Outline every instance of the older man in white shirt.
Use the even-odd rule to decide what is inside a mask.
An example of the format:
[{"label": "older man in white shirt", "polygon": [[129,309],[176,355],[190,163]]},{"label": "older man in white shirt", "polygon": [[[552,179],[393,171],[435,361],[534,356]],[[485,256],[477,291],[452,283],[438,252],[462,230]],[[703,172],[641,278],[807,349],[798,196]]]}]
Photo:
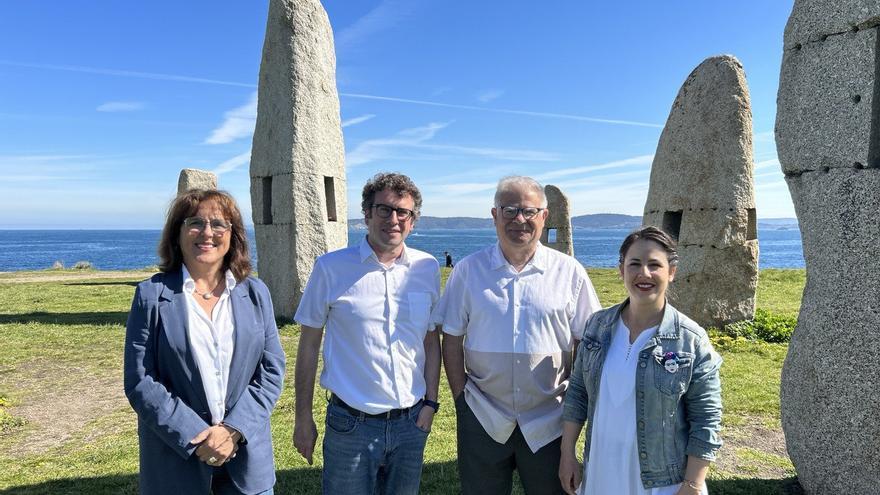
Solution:
[{"label": "older man in white shirt", "polygon": [[422,199],[417,187],[404,174],[376,174],[364,187],[361,203],[369,233],[359,244],[326,254],[317,260],[294,319],[303,327],[296,361],[294,446],[311,463],[317,435],[312,409],[318,355],[324,327],[326,331],[320,385],[330,391],[323,446],[323,492],[329,494],[418,494],[425,444],[437,409],[440,360],[439,336],[430,321],[431,310],[439,298],[439,264],[432,255],[405,246],[404,241],[416,222]]},{"label": "older man in white shirt", "polygon": [[458,440],[458,462],[463,494],[507,494],[511,493],[513,469],[517,470],[528,495],[564,493],[557,476],[562,428],[562,401],[571,369],[572,353],[589,316],[600,307],[596,293],[582,265],[571,257],[543,246],[539,241],[548,212],[543,187],[531,178],[517,176],[503,178],[498,184],[492,214],[499,242],[461,260],[454,268],[433,319],[443,325],[443,357],[457,412]]}]

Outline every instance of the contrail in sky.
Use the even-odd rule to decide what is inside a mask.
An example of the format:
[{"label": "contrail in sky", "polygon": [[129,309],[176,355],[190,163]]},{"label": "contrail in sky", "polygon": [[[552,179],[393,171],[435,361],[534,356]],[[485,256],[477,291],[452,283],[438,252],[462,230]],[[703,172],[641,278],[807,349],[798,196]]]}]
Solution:
[{"label": "contrail in sky", "polygon": [[[339,92],[339,95],[344,97],[448,108],[527,116],[588,122],[654,128],[664,128],[659,124],[616,119],[609,119],[570,114],[509,109],[438,102],[368,94]],[[252,88],[258,87],[254,84],[178,75],[98,68],[80,66],[26,63],[0,60],[0,65],[63,71],[148,79],[221,85]]]}]

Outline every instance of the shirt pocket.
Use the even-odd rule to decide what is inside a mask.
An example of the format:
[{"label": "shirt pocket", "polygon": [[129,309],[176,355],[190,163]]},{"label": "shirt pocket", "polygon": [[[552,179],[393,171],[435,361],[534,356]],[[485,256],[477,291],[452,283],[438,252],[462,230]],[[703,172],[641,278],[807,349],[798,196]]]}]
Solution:
[{"label": "shirt pocket", "polygon": [[668,366],[656,360],[654,364],[655,385],[664,394],[677,397],[685,393],[688,388],[690,380],[694,356],[692,353],[678,352],[676,365],[672,366]]},{"label": "shirt pocket", "polygon": [[428,327],[428,323],[430,318],[432,300],[429,292],[409,292],[407,295],[407,302],[409,315],[409,319],[413,326],[418,331],[426,331]]}]

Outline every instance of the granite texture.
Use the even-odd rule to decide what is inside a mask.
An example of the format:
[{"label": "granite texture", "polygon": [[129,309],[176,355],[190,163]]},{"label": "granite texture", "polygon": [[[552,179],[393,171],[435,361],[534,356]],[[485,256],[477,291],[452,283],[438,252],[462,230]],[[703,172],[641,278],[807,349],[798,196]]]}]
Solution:
[{"label": "granite texture", "polygon": [[[289,319],[293,317],[315,261],[320,254],[347,246],[347,213],[344,150],[335,77],[335,57],[332,30],[326,13],[318,0],[270,0],[268,18],[259,78],[258,110],[250,163],[251,195],[259,261],[258,272],[269,288],[277,316]],[[332,196],[325,194],[328,181],[332,186]]]},{"label": "granite texture", "polygon": [[648,197],[644,209],[643,224],[660,227],[677,238],[682,256],[677,275],[670,289],[670,299],[675,306],[703,326],[719,326],[753,317],[758,273],[758,253],[753,176],[752,129],[749,93],[742,65],[732,55],[707,58],[688,77],[679,92],[660,138],[652,167]]},{"label": "granite texture", "polygon": [[[549,213],[545,223],[540,242],[546,246],[566,254],[570,256],[574,256],[570,208],[570,204],[566,195],[557,187],[553,185],[547,185],[543,188],[547,199]],[[556,233],[555,242],[549,242],[549,229],[555,229]]]},{"label": "granite texture", "polygon": [[217,175],[212,172],[197,169],[187,168],[180,171],[178,182],[177,195],[192,189],[217,189],[218,185]]}]

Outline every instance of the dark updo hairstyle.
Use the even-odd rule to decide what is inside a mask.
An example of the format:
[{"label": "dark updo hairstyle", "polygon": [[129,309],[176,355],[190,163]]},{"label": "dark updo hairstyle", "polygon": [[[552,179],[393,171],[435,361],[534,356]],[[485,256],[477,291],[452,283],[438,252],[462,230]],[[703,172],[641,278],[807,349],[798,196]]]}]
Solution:
[{"label": "dark updo hairstyle", "polygon": [[226,219],[231,224],[230,233],[230,248],[224,257],[222,269],[231,271],[238,283],[250,275],[252,268],[249,253],[246,233],[240,211],[233,197],[228,192],[211,189],[192,189],[178,195],[172,202],[169,208],[158,248],[158,252],[160,260],[159,267],[162,272],[170,272],[179,270],[183,262],[180,240],[181,228],[184,220],[196,214],[201,203],[207,201],[215,201]]},{"label": "dark updo hairstyle", "polygon": [[363,189],[362,194],[362,211],[366,216],[370,216],[370,210],[374,204],[375,195],[380,192],[386,189],[393,191],[399,198],[408,195],[412,198],[414,203],[413,212],[413,224],[417,220],[420,214],[420,209],[422,205],[422,197],[419,190],[408,176],[399,173],[391,172],[386,172],[382,173],[378,173],[368,180]]},{"label": "dark updo hairstyle", "polygon": [[631,246],[638,240],[645,240],[652,241],[661,246],[666,253],[668,261],[670,266],[676,266],[679,260],[676,241],[668,234],[664,231],[656,227],[650,226],[646,226],[638,229],[629,234],[625,239],[622,244],[619,251],[619,263],[623,265],[626,254]]}]

